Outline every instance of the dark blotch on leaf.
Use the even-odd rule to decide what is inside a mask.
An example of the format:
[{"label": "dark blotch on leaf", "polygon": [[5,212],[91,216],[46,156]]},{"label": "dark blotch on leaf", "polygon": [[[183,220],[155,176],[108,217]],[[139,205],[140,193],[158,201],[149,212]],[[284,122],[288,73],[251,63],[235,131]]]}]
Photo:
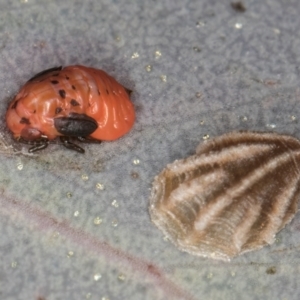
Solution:
[{"label": "dark blotch on leaf", "polygon": [[246,10],[245,6],[244,5],[241,1],[236,1],[238,2],[231,2],[231,6],[235,11],[240,12],[245,12]]},{"label": "dark blotch on leaf", "polygon": [[266,271],[267,274],[272,275],[276,274],[276,270],[277,271],[275,266],[271,266],[273,267],[269,267]]}]

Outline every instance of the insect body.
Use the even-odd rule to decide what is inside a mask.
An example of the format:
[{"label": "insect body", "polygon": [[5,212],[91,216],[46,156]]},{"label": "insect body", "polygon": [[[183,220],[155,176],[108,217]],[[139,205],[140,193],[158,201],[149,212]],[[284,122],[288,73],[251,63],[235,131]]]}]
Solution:
[{"label": "insect body", "polygon": [[83,149],[71,142],[69,138],[90,142],[109,141],[117,139],[125,134],[132,128],[135,118],[134,108],[129,98],[128,91],[113,78],[101,70],[77,65],[73,66],[52,68],[37,74],[24,85],[9,106],[6,115],[6,123],[16,139],[34,145],[28,152],[32,152],[46,148],[49,142],[59,136],[64,146],[70,149],[84,153]]}]

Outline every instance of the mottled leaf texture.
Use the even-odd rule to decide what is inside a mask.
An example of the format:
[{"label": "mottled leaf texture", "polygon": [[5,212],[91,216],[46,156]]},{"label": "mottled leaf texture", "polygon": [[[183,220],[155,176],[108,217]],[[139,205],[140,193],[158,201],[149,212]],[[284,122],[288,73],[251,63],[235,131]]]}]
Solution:
[{"label": "mottled leaf texture", "polygon": [[152,220],[179,249],[200,256],[224,260],[228,260],[240,254],[260,248],[267,244],[273,244],[276,233],[291,221],[297,211],[300,186],[299,183],[300,141],[292,137],[273,133],[243,132],[233,132],[216,138],[199,145],[195,155],[182,160],[177,160],[165,168],[154,180],[150,201],[150,213]]}]

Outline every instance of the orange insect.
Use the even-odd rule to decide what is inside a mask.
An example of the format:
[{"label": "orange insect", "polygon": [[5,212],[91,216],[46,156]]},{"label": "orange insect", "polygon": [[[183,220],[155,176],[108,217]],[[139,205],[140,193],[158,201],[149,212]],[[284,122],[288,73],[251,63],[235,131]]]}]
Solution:
[{"label": "orange insect", "polygon": [[132,128],[135,118],[134,108],[129,98],[129,92],[113,78],[101,70],[78,65],[74,66],[52,68],[39,73],[29,80],[21,89],[10,104],[6,114],[6,123],[16,139],[24,143],[33,144],[28,152],[34,152],[46,148],[51,140],[59,137],[63,145],[68,148],[83,153],[84,149],[69,140],[74,138],[80,141],[94,142],[115,140],[124,135]]}]

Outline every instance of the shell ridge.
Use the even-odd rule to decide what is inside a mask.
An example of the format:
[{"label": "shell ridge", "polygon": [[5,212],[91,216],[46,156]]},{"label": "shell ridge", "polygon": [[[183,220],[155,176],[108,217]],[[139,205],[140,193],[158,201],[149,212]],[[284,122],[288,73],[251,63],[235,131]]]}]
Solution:
[{"label": "shell ridge", "polygon": [[176,246],[180,249],[196,255],[225,260],[229,260],[236,255],[260,248],[273,242],[276,233],[290,222],[297,210],[297,205],[300,194],[300,174],[299,169],[300,141],[292,137],[274,133],[234,132],[214,139],[198,147],[196,154],[188,158],[176,161],[165,168],[154,180],[150,201],[150,212],[152,220]]},{"label": "shell ridge", "polygon": [[[262,178],[268,173],[276,168],[277,163],[275,163],[273,158],[270,158],[269,161],[253,171],[247,176],[246,176],[239,181],[233,186],[224,191],[225,197],[218,197],[211,206],[204,209],[207,210],[198,216],[198,220],[205,214],[211,216],[216,216],[217,212],[224,208],[226,204],[229,205],[232,201],[232,199],[237,197],[234,195],[240,195],[244,193],[248,189],[250,184],[254,184],[257,180]],[[279,161],[284,161],[290,158],[289,154],[284,153],[278,156],[277,159]],[[202,228],[206,224],[201,224],[202,222],[197,223],[197,220],[195,225],[198,230]],[[220,198],[223,200],[221,205],[219,200]],[[237,184],[240,187],[236,187]]]}]

